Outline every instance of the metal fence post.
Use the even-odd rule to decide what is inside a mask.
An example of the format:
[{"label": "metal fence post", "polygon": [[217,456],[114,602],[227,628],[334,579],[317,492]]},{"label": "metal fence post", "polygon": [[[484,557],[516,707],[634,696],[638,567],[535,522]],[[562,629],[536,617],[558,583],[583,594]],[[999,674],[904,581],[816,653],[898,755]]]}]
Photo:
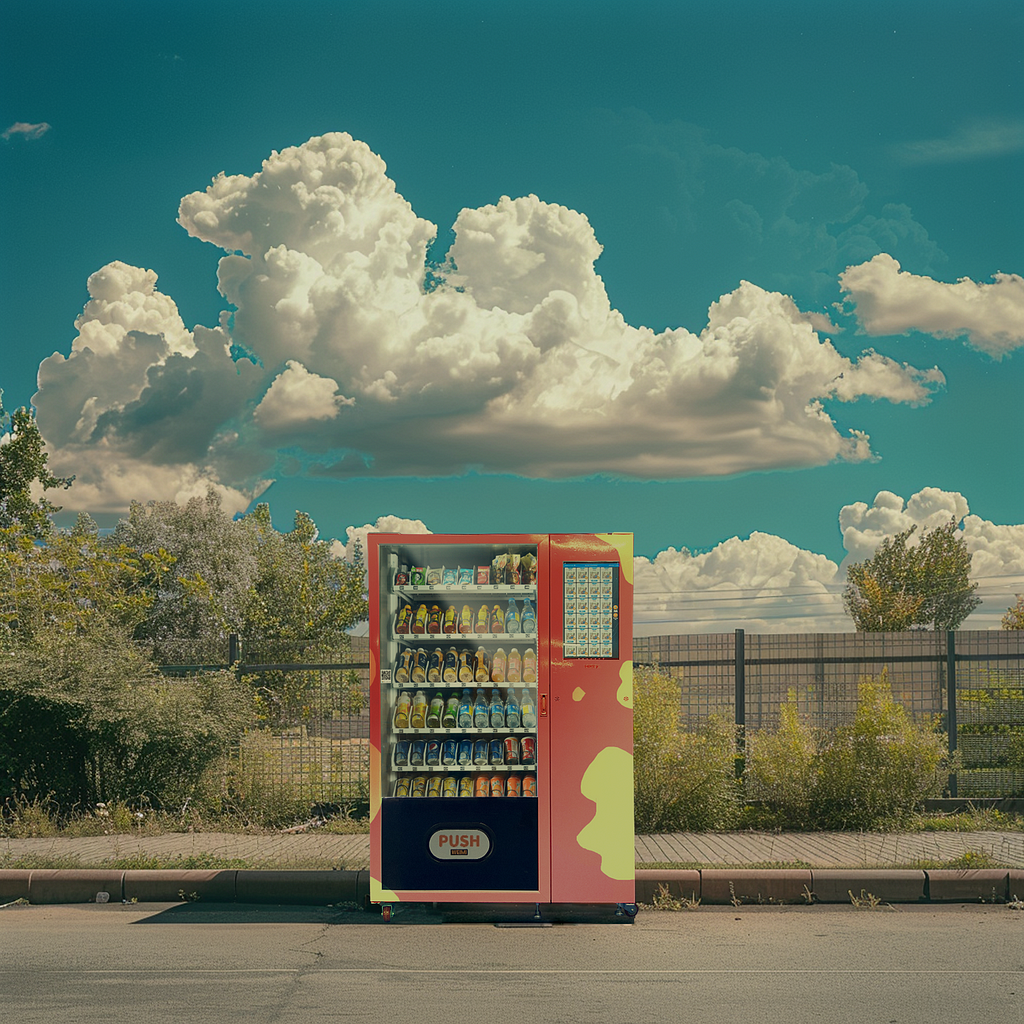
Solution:
[{"label": "metal fence post", "polygon": [[745,678],[745,634],[743,628],[735,629],[734,649],[735,691],[734,697],[737,752],[735,767],[737,778],[742,777],[745,766],[745,705],[746,701]]},{"label": "metal fence post", "polygon": [[[947,632],[946,656],[947,672],[947,714],[946,718],[948,747],[949,753],[951,758],[955,757],[957,749],[957,697],[956,674],[956,632],[951,630]],[[955,769],[949,776],[949,789],[950,797],[954,798],[958,796],[958,779]]]},{"label": "metal fence post", "polygon": [[228,639],[228,664],[233,667],[238,663],[240,650],[239,637],[238,633],[230,633]]}]

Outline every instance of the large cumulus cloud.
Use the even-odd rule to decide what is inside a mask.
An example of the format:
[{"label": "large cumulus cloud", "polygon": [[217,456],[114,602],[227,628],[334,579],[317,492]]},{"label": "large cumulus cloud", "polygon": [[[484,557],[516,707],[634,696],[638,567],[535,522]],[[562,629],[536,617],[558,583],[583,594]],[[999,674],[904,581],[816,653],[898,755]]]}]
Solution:
[{"label": "large cumulus cloud", "polygon": [[[712,305],[701,330],[632,327],[612,306],[594,264],[602,249],[585,215],[531,195],[461,212],[454,225],[455,240],[442,266],[428,264],[428,249],[437,232],[398,192],[380,157],[346,134],[333,133],[271,155],[256,174],[219,175],[208,188],[182,199],[178,220],[189,233],[225,250],[218,272],[220,290],[235,308],[217,327],[188,330],[151,271],[114,263],[89,278],[90,295],[68,357],[56,354],[42,363],[35,405],[57,469],[72,467],[94,508],[116,509],[130,497],[174,498],[212,481],[239,505],[265,485],[282,451],[303,451],[310,472],[328,475],[451,475],[472,468],[554,478],[608,472],[646,478],[699,476],[872,458],[870,440],[860,429],[836,423],[836,408],[863,397],[915,404],[926,402],[944,379],[937,369],[916,369],[869,349],[853,359],[839,353],[828,338],[833,328],[821,313],[801,311],[789,297],[745,281]],[[148,475],[149,488],[129,496],[124,488]]]}]

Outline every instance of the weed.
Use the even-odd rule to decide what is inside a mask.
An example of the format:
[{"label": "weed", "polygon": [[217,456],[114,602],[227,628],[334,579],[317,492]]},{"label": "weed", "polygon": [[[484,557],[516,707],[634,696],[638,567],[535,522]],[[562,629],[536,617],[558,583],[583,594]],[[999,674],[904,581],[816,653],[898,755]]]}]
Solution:
[{"label": "weed", "polygon": [[1013,898],[1007,902],[1007,906],[1010,910],[1017,911],[1024,911],[1024,900],[1021,900],[1015,893]]},{"label": "weed", "polygon": [[803,888],[803,892],[801,897],[807,905],[812,905],[816,899],[816,894],[805,884]]},{"label": "weed", "polygon": [[660,884],[651,904],[651,909],[674,912],[695,910],[700,906],[701,900],[694,893],[688,898],[684,896],[675,897],[671,894],[667,885]]},{"label": "weed", "polygon": [[180,899],[185,902],[194,902],[199,901],[200,897],[197,892],[186,893],[184,889],[178,891],[179,900]]},{"label": "weed", "polygon": [[859,910],[877,910],[879,907],[884,906],[891,909],[890,904],[884,904],[881,899],[873,894],[863,889],[861,889],[859,897],[852,894],[852,890],[848,890],[852,906]]}]

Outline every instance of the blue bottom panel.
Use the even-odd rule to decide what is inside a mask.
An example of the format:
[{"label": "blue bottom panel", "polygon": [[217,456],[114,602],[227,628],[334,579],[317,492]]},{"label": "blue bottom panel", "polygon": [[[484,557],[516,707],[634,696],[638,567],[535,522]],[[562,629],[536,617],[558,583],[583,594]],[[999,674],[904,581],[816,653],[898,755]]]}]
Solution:
[{"label": "blue bottom panel", "polygon": [[538,800],[529,798],[388,798],[383,800],[381,811],[382,886],[391,890],[437,891],[520,890],[535,892],[539,885],[538,848]]}]

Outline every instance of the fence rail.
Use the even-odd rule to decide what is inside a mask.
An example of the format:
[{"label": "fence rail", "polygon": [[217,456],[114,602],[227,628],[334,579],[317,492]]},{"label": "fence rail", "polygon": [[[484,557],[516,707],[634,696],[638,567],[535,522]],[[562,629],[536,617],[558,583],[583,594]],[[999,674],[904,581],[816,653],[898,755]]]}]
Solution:
[{"label": "fence rail", "polygon": [[[965,797],[1024,796],[1024,771],[1006,763],[1015,743],[1024,748],[1024,632],[990,631],[817,634],[749,634],[739,630],[729,634],[675,635],[635,638],[632,648],[635,664],[658,666],[679,680],[681,724],[692,728],[713,715],[728,717],[746,733],[775,727],[782,704],[794,697],[801,715],[812,727],[833,728],[850,722],[857,707],[857,683],[886,669],[895,699],[915,716],[938,718],[947,734],[950,750],[959,750],[963,767],[950,781],[950,795]],[[251,787],[266,789],[269,799],[290,795],[309,804],[358,801],[368,794],[369,748],[369,651],[367,637],[354,637],[348,650],[332,655],[321,650],[264,644],[234,637],[224,647],[233,658],[232,668],[252,682],[261,699],[262,728],[245,737],[233,755],[235,772]],[[166,672],[185,672],[198,666],[164,666]]]}]

